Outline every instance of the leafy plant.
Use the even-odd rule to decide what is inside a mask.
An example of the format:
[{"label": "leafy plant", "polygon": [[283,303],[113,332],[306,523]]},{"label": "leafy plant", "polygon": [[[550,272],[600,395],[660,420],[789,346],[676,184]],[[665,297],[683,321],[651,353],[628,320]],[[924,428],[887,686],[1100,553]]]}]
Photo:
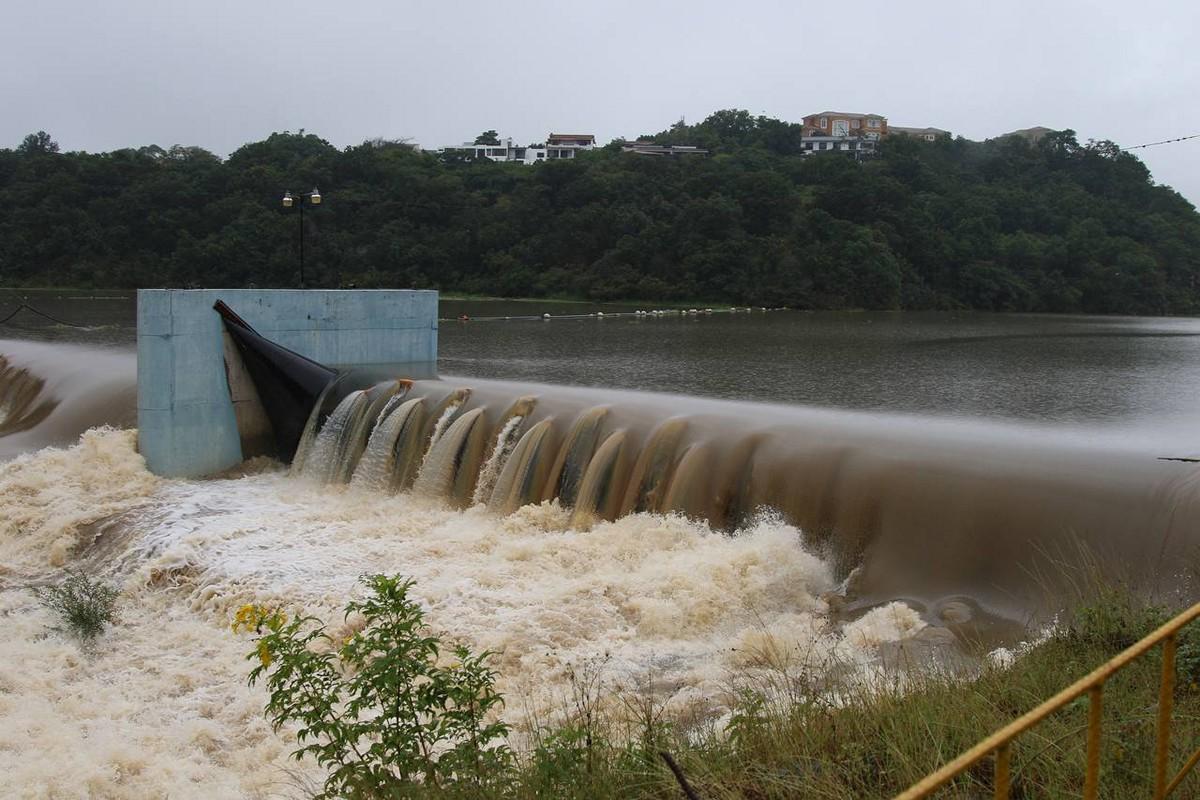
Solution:
[{"label": "leafy plant", "polygon": [[407,796],[425,789],[469,789],[478,795],[494,788],[512,768],[512,753],[501,743],[509,729],[492,714],[504,702],[494,688],[495,673],[485,664],[492,653],[473,654],[463,646],[453,647],[453,662],[442,664],[443,642],[429,630],[419,605],[408,596],[412,581],[375,574],[362,580],[370,591],[366,599],[347,604],[344,615],[360,614],[365,624],[358,633],[336,643],[316,619],[302,616],[290,621],[282,612],[257,606],[242,607],[234,621],[234,630],[254,630],[259,636],[248,658],[259,661],[248,677],[251,685],[264,678],[271,695],[265,708],[276,730],[290,723],[298,724],[296,759],[309,755],[330,771],[318,798],[361,798]]},{"label": "leafy plant", "polygon": [[727,727],[727,732],[731,743],[736,747],[752,747],[757,737],[761,737],[767,728],[768,718],[766,700],[762,695],[748,688],[739,688]]},{"label": "leafy plant", "polygon": [[120,593],[118,589],[102,582],[91,579],[81,571],[67,570],[65,579],[56,586],[34,589],[35,596],[47,607],[57,613],[68,627],[82,639],[90,641],[102,632],[105,626],[115,621],[116,603]]}]

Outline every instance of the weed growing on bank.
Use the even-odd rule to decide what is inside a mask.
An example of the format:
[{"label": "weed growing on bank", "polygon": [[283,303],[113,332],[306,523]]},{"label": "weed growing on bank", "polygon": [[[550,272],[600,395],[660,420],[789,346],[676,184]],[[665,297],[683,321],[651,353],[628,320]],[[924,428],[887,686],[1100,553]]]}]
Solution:
[{"label": "weed growing on bank", "polygon": [[115,621],[117,599],[120,593],[118,589],[103,582],[91,578],[81,571],[67,570],[65,579],[56,586],[34,588],[34,593],[38,600],[59,616],[62,621],[71,631],[82,639],[89,642],[102,633],[105,627]]},{"label": "weed growing on bank", "polygon": [[[1048,639],[1022,652],[1006,668],[983,659],[970,674],[910,663],[904,673],[864,673],[833,662],[814,664],[802,653],[777,653],[729,677],[729,712],[718,722],[708,710],[666,705],[671,695],[649,677],[641,687],[619,687],[606,680],[604,659],[577,668],[558,714],[523,726],[519,749],[504,747],[508,727],[484,719],[501,705],[481,656],[459,649],[452,667],[437,667],[440,644],[426,629],[418,606],[406,597],[410,583],[378,576],[369,579],[372,598],[347,607],[366,616],[367,626],[348,642],[320,653],[321,629],[252,607],[239,616],[239,627],[265,629],[250,657],[258,661],[251,679],[266,675],[272,694],[267,708],[277,726],[292,721],[301,724],[299,757],[309,752],[332,771],[320,797],[535,798],[678,798],[684,795],[672,765],[700,798],[889,798],[1155,629],[1171,615],[1165,608],[1148,605],[1121,589],[1099,591],[1067,618]],[[1111,678],[1105,687],[1101,788],[1106,797],[1144,796],[1152,786],[1157,689],[1161,658],[1157,649]],[[1077,798],[1084,779],[1088,705],[1085,698],[1056,713],[1018,739],[1013,750],[1013,797]],[[1200,742],[1200,631],[1191,628],[1180,637],[1171,762],[1176,770]],[[991,796],[993,763],[986,758],[950,785],[940,797]],[[1200,775],[1192,775],[1178,788],[1177,797],[1200,796]]]},{"label": "weed growing on bank", "polygon": [[263,678],[271,695],[265,709],[276,729],[293,724],[298,726],[296,759],[310,756],[330,771],[317,798],[364,798],[405,797],[422,790],[455,791],[465,796],[492,793],[511,768],[511,753],[503,743],[509,728],[493,718],[503,700],[494,689],[494,673],[485,665],[490,653],[474,654],[462,646],[452,648],[452,661],[443,664],[443,643],[429,632],[419,605],[407,596],[412,582],[377,574],[363,579],[370,592],[365,600],[347,603],[345,616],[360,615],[364,624],[358,632],[337,643],[315,619],[303,616],[289,621],[283,613],[256,606],[242,607],[234,621],[233,630],[254,631],[258,638],[250,658],[259,662],[249,675],[251,685]]}]

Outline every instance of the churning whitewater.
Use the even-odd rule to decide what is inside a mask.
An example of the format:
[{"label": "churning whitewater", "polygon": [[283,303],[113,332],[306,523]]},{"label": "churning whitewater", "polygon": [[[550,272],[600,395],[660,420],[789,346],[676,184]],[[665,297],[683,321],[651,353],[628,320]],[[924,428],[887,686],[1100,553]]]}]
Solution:
[{"label": "churning whitewater", "polygon": [[[551,501],[529,504],[504,517],[478,504],[459,510],[422,493],[387,494],[351,484],[325,485],[267,464],[252,474],[205,481],[169,481],[149,475],[136,449],[135,431],[90,430],[70,449],[43,449],[0,466],[0,613],[5,619],[6,645],[0,659],[0,795],[11,796],[215,797],[282,794],[314,766],[287,761],[289,731],[274,734],[262,716],[263,691],[245,686],[247,642],[228,630],[233,611],[248,601],[311,613],[340,626],[340,611],[366,571],[412,576],[431,625],[451,638],[494,652],[508,717],[516,726],[555,714],[569,693],[571,670],[598,669],[608,685],[633,687],[652,680],[668,689],[671,705],[718,715],[728,698],[730,675],[772,648],[802,649],[813,666],[832,658],[871,669],[884,643],[921,638],[931,628],[902,603],[884,606],[842,628],[831,623],[828,595],[838,587],[829,565],[803,548],[799,530],[767,515],[729,536],[677,515],[636,513],[583,530],[570,528],[570,511]],[[61,566],[84,567],[121,585],[120,621],[90,652],[59,630],[28,588],[56,577]],[[506,421],[495,441],[504,448]]]}]

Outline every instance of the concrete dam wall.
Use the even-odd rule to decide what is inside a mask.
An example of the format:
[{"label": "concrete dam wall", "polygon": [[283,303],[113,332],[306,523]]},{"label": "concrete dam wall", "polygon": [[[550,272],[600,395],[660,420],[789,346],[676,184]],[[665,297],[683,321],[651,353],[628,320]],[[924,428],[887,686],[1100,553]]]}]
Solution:
[{"label": "concrete dam wall", "polygon": [[436,372],[438,292],[419,290],[186,290],[156,289],[137,292],[137,412],[140,450],[153,473],[170,477],[197,477],[225,470],[252,456],[269,451],[270,428],[253,388],[213,306],[221,299],[266,338],[309,359],[335,367],[389,366],[415,376],[431,376]]}]

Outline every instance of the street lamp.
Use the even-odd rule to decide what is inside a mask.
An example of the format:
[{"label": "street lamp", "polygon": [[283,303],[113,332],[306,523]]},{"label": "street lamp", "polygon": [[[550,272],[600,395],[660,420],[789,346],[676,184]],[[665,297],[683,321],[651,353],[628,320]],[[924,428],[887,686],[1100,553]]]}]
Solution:
[{"label": "street lamp", "polygon": [[315,187],[311,192],[294,195],[289,191],[285,191],[282,200],[282,205],[285,210],[289,210],[295,207],[299,212],[299,250],[300,272],[300,288],[305,288],[304,271],[304,234],[303,230],[304,208],[305,204],[316,206],[321,204],[322,198],[317,188]]}]

